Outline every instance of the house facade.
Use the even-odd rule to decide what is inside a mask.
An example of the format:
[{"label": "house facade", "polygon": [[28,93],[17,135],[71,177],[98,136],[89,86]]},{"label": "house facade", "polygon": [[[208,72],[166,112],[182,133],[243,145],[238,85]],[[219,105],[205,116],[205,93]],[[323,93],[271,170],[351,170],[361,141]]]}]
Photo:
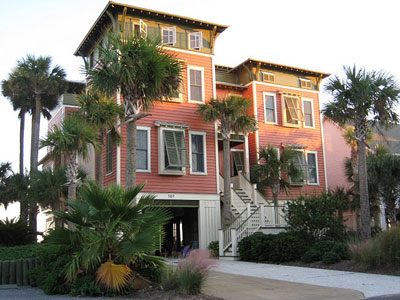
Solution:
[{"label": "house facade", "polygon": [[[292,199],[302,194],[320,193],[326,189],[325,161],[322,129],[319,106],[319,83],[328,74],[249,59],[235,67],[215,66],[214,50],[216,38],[228,27],[199,20],[113,2],[109,2],[76,50],[75,55],[84,57],[93,68],[98,57],[98,44],[103,43],[106,31],[115,28],[143,36],[159,37],[167,50],[183,63],[182,84],[178,97],[165,101],[156,101],[149,111],[150,115],[138,121],[137,144],[137,183],[145,183],[144,192],[154,193],[159,204],[170,209],[173,219],[166,227],[165,253],[179,251],[181,246],[191,244],[205,249],[211,241],[221,240],[221,223],[221,199],[223,191],[223,176],[231,176],[233,183],[233,209],[236,221],[241,219],[244,214],[262,216],[259,227],[268,220],[261,205],[268,204],[269,194],[265,198],[248,182],[251,165],[257,163],[259,150],[270,143],[280,151],[286,147],[295,147],[299,154],[296,161],[305,172],[301,181],[293,183],[290,195],[280,194],[280,200]],[[253,133],[233,136],[231,140],[231,154],[232,174],[222,174],[222,142],[217,123],[205,123],[197,112],[198,104],[206,103],[212,98],[225,96],[230,94],[240,95],[250,99],[252,104],[249,114],[255,116],[258,122],[258,130]],[[103,152],[104,185],[114,184],[125,185],[126,127],[121,125],[120,132],[124,140],[120,146],[112,145],[111,140],[106,136]],[[171,149],[179,153],[177,158],[171,155]],[[116,101],[121,104],[122,98],[117,93]],[[174,144],[168,144],[171,139],[175,140]],[[232,247],[225,242],[224,248]],[[119,24],[113,27],[113,22]]]}]

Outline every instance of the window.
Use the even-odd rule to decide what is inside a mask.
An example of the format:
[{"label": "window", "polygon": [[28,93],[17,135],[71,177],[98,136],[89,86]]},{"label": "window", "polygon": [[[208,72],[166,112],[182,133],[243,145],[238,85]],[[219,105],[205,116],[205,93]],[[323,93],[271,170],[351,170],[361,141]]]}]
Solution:
[{"label": "window", "polygon": [[140,26],[140,35],[142,38],[146,38],[147,36],[147,24],[143,21],[141,19],[139,24]]},{"label": "window", "polygon": [[189,167],[187,150],[186,146],[184,130],[177,129],[161,128],[160,153],[160,173],[167,174],[175,174],[180,175],[184,174],[184,168]]},{"label": "window", "polygon": [[206,174],[206,137],[205,133],[201,132],[191,132],[190,135],[190,145],[191,165],[191,169],[190,173],[193,174]]},{"label": "window", "polygon": [[198,102],[204,102],[204,95],[203,72],[203,68],[191,67],[188,69],[189,77],[188,75],[189,83],[188,82],[189,90],[189,101]]},{"label": "window", "polygon": [[311,82],[311,80],[307,79],[300,79],[300,87],[302,88],[306,88],[310,89],[312,87]]},{"label": "window", "polygon": [[274,75],[273,73],[263,72],[262,73],[262,80],[265,81],[272,81],[273,83],[274,79]]},{"label": "window", "polygon": [[317,154],[318,153],[309,151],[308,153],[307,151],[307,164],[308,168],[307,179],[307,183],[310,184],[318,184],[318,175],[317,158]]},{"label": "window", "polygon": [[133,35],[137,37],[147,38],[147,25],[143,20],[139,20],[139,22],[136,20],[129,18],[125,18],[125,23],[123,27],[122,21],[119,21],[119,26],[120,32],[122,32],[127,35]]},{"label": "window", "polygon": [[189,34],[189,49],[199,50],[203,47],[202,42],[202,32],[192,32],[190,33]]},{"label": "window", "polygon": [[232,148],[232,153],[233,167],[232,174],[233,176],[237,176],[239,173],[239,171],[244,172],[244,151],[240,150],[236,150],[235,152]]},{"label": "window", "polygon": [[107,132],[106,137],[106,174],[109,174],[113,172],[113,145],[112,141],[111,134],[110,132]]},{"label": "window", "polygon": [[300,100],[298,96],[283,95],[284,105],[284,111],[283,115],[284,119],[284,124],[290,126],[296,126],[296,127],[300,126],[301,113],[300,104]]},{"label": "window", "polygon": [[302,171],[300,176],[294,180],[295,179],[290,178],[290,183],[293,185],[302,185],[305,183],[306,175],[306,168],[307,166],[305,160],[304,151],[302,150],[298,150],[293,160],[293,164],[299,169]]},{"label": "window", "polygon": [[162,43],[168,45],[175,45],[176,41],[176,28],[174,27],[169,27],[165,28],[162,28]]},{"label": "window", "polygon": [[137,171],[142,172],[149,172],[151,171],[150,164],[150,128],[142,127],[138,127],[136,141],[136,167]]},{"label": "window", "polygon": [[277,124],[277,119],[276,100],[276,94],[272,93],[268,93],[264,92],[263,94],[264,98],[265,122],[266,123],[270,123]]},{"label": "window", "polygon": [[314,124],[313,105],[313,100],[311,99],[304,99],[304,98],[302,99],[303,103],[303,109],[304,123],[304,127],[313,128],[314,128]]}]

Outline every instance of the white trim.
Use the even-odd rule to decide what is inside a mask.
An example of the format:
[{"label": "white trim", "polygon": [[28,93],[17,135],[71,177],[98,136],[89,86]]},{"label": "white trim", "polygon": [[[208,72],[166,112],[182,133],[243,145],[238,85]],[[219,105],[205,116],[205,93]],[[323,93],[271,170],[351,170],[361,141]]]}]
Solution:
[{"label": "white trim", "polygon": [[217,122],[214,122],[214,131],[215,147],[216,165],[216,192],[219,193],[219,161],[218,144],[218,126]]},{"label": "white trim", "polygon": [[[191,167],[190,168],[190,174],[193,175],[208,175],[207,172],[207,157],[206,138],[206,132],[198,131],[189,131],[189,159]],[[192,171],[193,166],[192,161],[192,147],[191,136],[193,135],[199,135],[203,136],[203,141],[204,161],[204,172],[198,172]]]},{"label": "white trim", "polygon": [[324,138],[323,121],[322,115],[320,112],[320,124],[321,132],[322,148],[323,158],[324,168],[325,184],[325,188],[327,192],[328,190],[328,182],[327,175],[326,162],[325,149]]},{"label": "white trim", "polygon": [[159,158],[158,163],[158,173],[161,175],[185,175],[186,173],[186,168],[182,166],[182,170],[171,170],[165,169],[165,149],[163,136],[163,132],[164,130],[173,131],[179,131],[183,132],[185,141],[185,145],[186,143],[186,134],[185,129],[176,128],[159,126],[158,133],[158,154]]},{"label": "white trim", "polygon": [[158,200],[178,200],[201,201],[219,201],[220,197],[219,193],[217,194],[207,194],[185,193],[173,193],[175,192],[167,193],[162,193],[155,191],[151,191],[149,192],[142,193],[144,192],[142,192],[138,194],[138,198],[149,194],[154,193],[155,199]]},{"label": "white trim", "polygon": [[[203,43],[202,38],[203,40],[202,32],[200,31],[194,31],[192,32],[188,32],[188,49],[194,50],[197,51],[201,51],[201,50],[203,47]],[[195,35],[196,36],[200,35],[199,44],[199,49],[193,48],[191,48],[190,43],[191,42],[190,39],[191,35]]]},{"label": "white trim", "polygon": [[246,134],[245,137],[245,141],[244,145],[245,149],[244,148],[245,152],[244,158],[245,160],[245,171],[249,179],[250,172],[249,159],[249,153],[248,138],[248,134]]},{"label": "white trim", "polygon": [[[193,66],[188,65],[187,67],[187,71],[188,89],[188,102],[191,103],[205,103],[205,90],[204,73],[204,69],[203,67]],[[190,81],[190,70],[202,71],[201,72],[201,78],[202,82],[201,91],[202,95],[201,96],[201,101],[191,100]]]},{"label": "white trim", "polygon": [[[301,98],[302,102],[302,106],[303,122],[303,126],[304,128],[315,129],[315,124],[314,107],[314,103],[312,98],[303,98],[303,97]],[[305,125],[304,110],[304,104],[305,102],[309,102],[311,103],[311,107],[312,121],[313,126],[307,126]]]},{"label": "white trim", "polygon": [[315,93],[319,94],[319,92],[318,90],[306,89],[299,88],[288,86],[275,84],[271,83],[256,81],[253,80],[245,85],[246,86],[247,86],[253,83],[253,82],[258,84],[263,85],[274,87],[289,89],[298,91],[302,91],[311,93]]},{"label": "white trim", "polygon": [[61,120],[63,120],[64,115],[63,117],[64,112],[62,110],[64,109],[64,105],[60,105],[60,106],[52,115],[50,119],[49,121],[48,119],[48,123],[50,123],[59,112],[61,111]]},{"label": "white trim", "polygon": [[[257,101],[256,86],[256,82],[254,81],[252,81],[253,85],[252,89],[253,91],[253,107],[254,115],[256,122],[258,122],[257,109]],[[256,147],[256,159],[258,162],[259,158],[259,130],[257,130],[255,131]]]},{"label": "white trim", "polygon": [[[277,93],[267,92],[263,92],[263,96],[264,114],[264,123],[267,124],[273,124],[278,125],[277,107],[276,94]],[[275,122],[271,122],[267,121],[266,115],[266,111],[265,96],[272,96],[274,100],[274,114]]]},{"label": "white trim", "polygon": [[136,166],[136,171],[142,173],[151,173],[151,127],[147,126],[137,126],[137,130],[142,130],[147,131],[147,151],[148,149],[147,156],[148,168],[146,169],[138,169]]},{"label": "white trim", "polygon": [[213,94],[213,98],[216,98],[216,82],[215,84],[216,78],[215,67],[214,56],[212,56],[212,78]]},{"label": "white trim", "polygon": [[[116,156],[116,184],[119,185],[121,184],[121,145],[119,144],[117,145]],[[117,93],[117,104],[119,105],[121,104],[120,91],[118,88]],[[119,126],[121,122],[119,117],[117,117],[117,130],[120,134],[121,132],[121,127]]]},{"label": "white trim", "polygon": [[[320,185],[319,182],[319,177],[318,160],[318,152],[313,150],[306,150],[305,153],[305,160],[307,164],[307,180],[306,178],[307,185],[311,185],[316,186]],[[316,175],[317,182],[315,183],[310,183],[309,181],[308,174],[308,154],[310,153],[315,155],[315,159]]]},{"label": "white trim", "polygon": [[[175,46],[176,42],[176,27],[174,26],[168,26],[170,27],[164,26],[166,27],[161,27],[161,43],[164,45]],[[173,39],[172,44],[168,43],[164,43],[163,38],[164,37],[163,33],[164,29],[166,31],[172,31],[173,33]]]},{"label": "white trim", "polygon": [[198,52],[195,50],[192,51],[188,50],[174,48],[166,46],[163,46],[163,48],[169,50],[179,52],[195,55],[198,55],[208,57],[210,58],[214,56],[213,54],[210,54]]},{"label": "white trim", "polygon": [[309,79],[303,78],[299,78],[300,83],[300,87],[302,86],[302,82],[305,82],[310,84],[310,87],[305,89],[312,89],[312,81]]},{"label": "white trim", "polygon": [[[266,82],[265,81],[269,82],[274,81],[275,75],[275,74],[271,72],[267,72],[263,71],[261,72],[262,74],[262,81]],[[272,76],[273,78],[273,80],[264,80],[264,74],[268,76]]]}]

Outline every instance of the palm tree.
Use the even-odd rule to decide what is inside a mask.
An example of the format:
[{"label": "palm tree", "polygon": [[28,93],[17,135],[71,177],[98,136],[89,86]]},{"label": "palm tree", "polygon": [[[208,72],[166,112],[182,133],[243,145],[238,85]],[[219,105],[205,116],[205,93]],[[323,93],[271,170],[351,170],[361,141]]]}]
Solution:
[{"label": "palm tree", "polygon": [[96,150],[98,149],[97,136],[96,131],[93,127],[86,123],[82,116],[75,114],[70,114],[63,122],[60,126],[55,126],[51,129],[46,138],[41,140],[41,147],[50,147],[50,153],[54,158],[58,158],[60,155],[64,155],[66,160],[66,167],[65,171],[68,188],[68,199],[76,200],[76,191],[78,180],[78,173],[77,158],[80,154],[84,160],[88,157],[88,148],[91,144]]},{"label": "palm tree", "polygon": [[[253,166],[252,175],[252,181],[256,183],[259,190],[260,190],[264,195],[267,187],[271,189],[274,205],[278,206],[278,196],[282,190],[288,194],[290,186],[289,178],[297,182],[297,178],[301,177],[302,171],[294,164],[293,160],[297,152],[289,148],[285,148],[281,155],[273,146],[269,145],[259,152],[259,164]],[[282,171],[286,175],[282,177]]]},{"label": "palm tree", "polygon": [[44,57],[42,56],[36,57],[32,55],[27,55],[27,57],[17,62],[17,68],[19,73],[23,78],[29,90],[28,98],[35,102],[32,106],[32,125],[31,148],[31,154],[30,171],[37,170],[39,145],[40,123],[40,114],[45,113],[49,118],[48,111],[56,107],[58,98],[66,90],[65,72],[61,67],[57,65],[51,68],[52,57]]},{"label": "palm tree", "polygon": [[[98,142],[102,147],[104,144],[104,137],[107,131],[110,131],[113,144],[118,144],[121,142],[121,138],[116,126],[117,118],[123,117],[124,112],[123,107],[117,104],[113,98],[90,91],[87,93],[83,93],[77,97],[77,100],[80,105],[80,111],[84,116],[87,122],[98,131]],[[104,177],[103,170],[103,157],[102,148],[96,154],[95,158],[96,172],[96,181],[98,185],[103,186]]]},{"label": "palm tree", "polygon": [[144,185],[125,190],[118,186],[112,186],[102,189],[91,181],[87,185],[82,186],[79,192],[77,201],[68,200],[67,204],[71,209],[67,212],[57,212],[57,216],[75,225],[75,229],[58,228],[51,233],[48,240],[51,243],[73,248],[75,254],[66,268],[66,279],[73,279],[82,271],[90,274],[97,273],[97,282],[102,284],[109,288],[114,288],[118,290],[126,286],[135,270],[130,266],[139,258],[146,258],[154,263],[162,264],[161,258],[145,254],[159,249],[162,235],[163,225],[169,220],[167,209],[153,206],[154,196],[144,194],[136,204],[135,200]]},{"label": "palm tree", "polygon": [[203,117],[206,122],[211,122],[220,121],[220,131],[222,136],[223,142],[224,177],[224,195],[223,218],[224,229],[226,228],[232,223],[231,200],[231,183],[230,176],[231,172],[230,159],[230,137],[232,133],[243,134],[255,130],[256,122],[253,116],[248,116],[248,110],[251,102],[247,99],[239,96],[228,96],[228,97],[221,99],[220,98],[212,99],[207,103],[198,105],[198,113]]},{"label": "palm tree", "polygon": [[367,171],[366,156],[366,140],[369,127],[378,124],[387,127],[398,122],[398,115],[394,111],[394,107],[399,101],[400,90],[397,85],[393,77],[384,73],[375,71],[367,72],[363,69],[357,70],[355,66],[353,68],[349,67],[344,68],[346,78],[342,80],[336,76],[330,79],[325,88],[332,94],[333,98],[323,109],[325,116],[342,126],[347,123],[354,123],[355,133],[355,138],[357,143],[358,170],[360,197],[361,219],[361,234],[364,239],[371,238]]},{"label": "palm tree", "polygon": [[152,40],[149,38],[136,37],[128,34],[110,33],[107,38],[108,42],[104,45],[99,46],[99,58],[96,67],[91,69],[87,70],[87,77],[89,84],[95,90],[113,96],[118,90],[122,96],[125,113],[125,121],[127,134],[126,139],[126,170],[125,187],[131,187],[136,185],[136,125],[138,120],[149,115],[140,111],[148,109],[153,101],[171,97],[178,91],[181,83],[181,71],[182,67],[180,62],[162,48],[159,40]]}]

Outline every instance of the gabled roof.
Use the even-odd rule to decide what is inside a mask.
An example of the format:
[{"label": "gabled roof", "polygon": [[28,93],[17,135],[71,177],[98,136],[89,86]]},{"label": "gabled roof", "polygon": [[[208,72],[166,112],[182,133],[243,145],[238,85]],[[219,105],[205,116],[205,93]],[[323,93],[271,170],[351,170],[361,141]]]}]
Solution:
[{"label": "gabled roof", "polygon": [[111,21],[107,13],[123,13],[124,8],[128,8],[128,13],[140,17],[150,17],[154,19],[158,19],[165,22],[167,20],[174,23],[190,24],[199,28],[210,29],[216,29],[216,33],[222,33],[228,26],[208,22],[186,17],[153,10],[110,1],[103,10],[82,41],[73,55],[80,56],[85,56],[91,48],[96,39],[102,31]]},{"label": "gabled roof", "polygon": [[325,78],[331,75],[329,73],[325,73],[290,66],[268,62],[248,58],[248,59],[241,63],[235,67],[230,67],[221,65],[217,65],[214,67],[218,70],[229,72],[234,72],[242,68],[246,65],[256,65],[260,64],[262,66],[260,67],[265,67],[271,69],[279,70],[284,71],[288,71],[302,74],[306,76],[313,76]]}]

